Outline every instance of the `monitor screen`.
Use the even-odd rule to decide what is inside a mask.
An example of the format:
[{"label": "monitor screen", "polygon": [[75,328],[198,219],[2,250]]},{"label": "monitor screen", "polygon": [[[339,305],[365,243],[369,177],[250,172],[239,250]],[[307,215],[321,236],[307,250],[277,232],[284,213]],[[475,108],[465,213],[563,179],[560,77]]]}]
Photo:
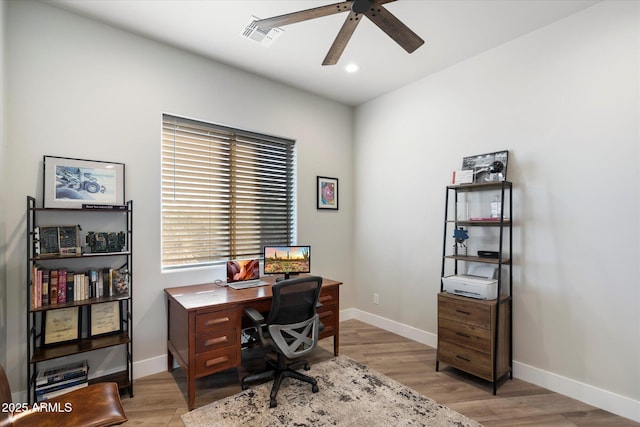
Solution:
[{"label": "monitor screen", "polygon": [[293,274],[306,273],[310,273],[310,246],[264,246],[264,274],[284,274],[286,280]]}]

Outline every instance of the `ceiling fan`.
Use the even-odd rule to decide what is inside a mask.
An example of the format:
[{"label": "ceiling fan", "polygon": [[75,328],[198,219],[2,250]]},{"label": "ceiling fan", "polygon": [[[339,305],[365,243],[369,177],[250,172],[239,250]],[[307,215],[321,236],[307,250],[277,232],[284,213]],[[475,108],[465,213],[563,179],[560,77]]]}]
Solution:
[{"label": "ceiling fan", "polygon": [[335,65],[338,61],[353,33],[363,16],[369,19],[410,54],[424,43],[422,39],[385,8],[383,4],[392,2],[397,0],[349,0],[341,2],[255,21],[255,25],[266,33],[273,28],[330,15],[350,11],[344,23],[321,65]]}]

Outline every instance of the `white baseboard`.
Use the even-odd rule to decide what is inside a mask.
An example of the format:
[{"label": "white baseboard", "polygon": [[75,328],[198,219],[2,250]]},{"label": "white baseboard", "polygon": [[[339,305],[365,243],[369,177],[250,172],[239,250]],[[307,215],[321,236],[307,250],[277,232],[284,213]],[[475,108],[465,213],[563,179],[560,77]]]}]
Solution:
[{"label": "white baseboard", "polygon": [[618,394],[602,389],[525,364],[514,360],[513,365],[513,372],[514,376],[522,380],[564,395],[604,410],[640,423],[640,402]]},{"label": "white baseboard", "polygon": [[[640,423],[640,402],[608,391],[528,365],[513,361],[513,376],[522,380],[564,395],[601,409]],[[355,319],[432,347],[437,347],[437,335],[372,314],[353,308],[340,311],[340,321]]]},{"label": "white baseboard", "polygon": [[167,370],[167,354],[139,361],[133,363],[133,376],[134,380],[140,378],[162,372]]},{"label": "white baseboard", "polygon": [[415,341],[435,348],[437,345],[437,335],[432,333],[427,332],[414,327],[390,320],[386,318],[354,308],[344,310],[340,311],[340,317],[341,321],[352,319],[358,320],[380,328]]}]

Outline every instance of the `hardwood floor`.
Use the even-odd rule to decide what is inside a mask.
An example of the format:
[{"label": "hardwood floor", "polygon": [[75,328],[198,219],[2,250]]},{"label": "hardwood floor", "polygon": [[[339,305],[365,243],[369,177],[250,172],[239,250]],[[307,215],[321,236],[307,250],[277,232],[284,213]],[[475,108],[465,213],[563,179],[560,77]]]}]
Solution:
[{"label": "hardwood floor", "polygon": [[[356,320],[341,322],[340,345],[340,354],[350,357],[471,418],[487,426],[640,426],[640,424],[593,407],[586,404],[517,379],[507,380],[498,389],[497,396],[493,396],[491,385],[447,366],[435,373],[435,349]],[[164,372],[136,380],[134,384],[135,398],[123,396],[122,401],[129,420],[125,425],[164,426],[183,426],[179,416],[187,412],[185,375],[180,368],[171,373]],[[203,406],[211,402],[240,392],[239,379],[248,373],[263,369],[263,353],[256,349],[243,351],[243,368],[230,370],[197,380],[196,407]],[[323,340],[309,359],[312,364],[332,358],[332,339]]]}]

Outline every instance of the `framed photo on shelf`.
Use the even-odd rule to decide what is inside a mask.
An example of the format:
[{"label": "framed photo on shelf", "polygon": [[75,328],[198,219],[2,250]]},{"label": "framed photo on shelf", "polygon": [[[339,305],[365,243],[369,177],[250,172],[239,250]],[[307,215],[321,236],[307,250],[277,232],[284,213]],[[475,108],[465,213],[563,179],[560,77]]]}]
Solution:
[{"label": "framed photo on shelf", "polygon": [[113,301],[90,305],[89,316],[89,336],[92,337],[121,333],[122,329],[122,317],[120,301]]},{"label": "framed photo on shelf", "polygon": [[338,210],[338,178],[334,178],[319,176],[317,176],[317,209]]},{"label": "framed photo on shelf", "polygon": [[497,182],[506,180],[507,171],[508,151],[502,151],[465,157],[463,159],[462,170],[473,170],[473,183]]},{"label": "framed photo on shelf", "polygon": [[44,208],[64,208],[81,209],[83,204],[122,206],[125,200],[124,189],[125,168],[123,163],[106,162],[50,156],[44,156],[43,163],[43,170]]},{"label": "framed photo on shelf", "polygon": [[79,307],[71,307],[44,311],[42,315],[42,339],[41,343],[43,347],[64,343],[74,342],[79,340],[81,331],[80,324],[80,311]]}]

